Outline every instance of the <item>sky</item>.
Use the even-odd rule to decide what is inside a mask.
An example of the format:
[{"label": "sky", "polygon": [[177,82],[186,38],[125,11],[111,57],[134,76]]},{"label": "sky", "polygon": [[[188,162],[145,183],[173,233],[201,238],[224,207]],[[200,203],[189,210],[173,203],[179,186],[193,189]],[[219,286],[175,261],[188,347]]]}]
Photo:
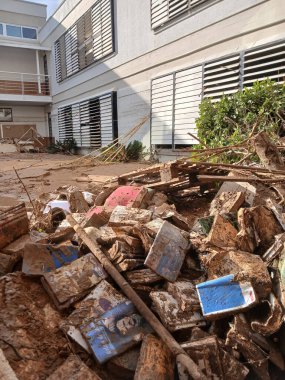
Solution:
[{"label": "sky", "polygon": [[47,11],[47,15],[48,17],[53,13],[56,8],[61,2],[63,0],[32,0],[30,1],[38,3],[47,4],[48,6]]}]

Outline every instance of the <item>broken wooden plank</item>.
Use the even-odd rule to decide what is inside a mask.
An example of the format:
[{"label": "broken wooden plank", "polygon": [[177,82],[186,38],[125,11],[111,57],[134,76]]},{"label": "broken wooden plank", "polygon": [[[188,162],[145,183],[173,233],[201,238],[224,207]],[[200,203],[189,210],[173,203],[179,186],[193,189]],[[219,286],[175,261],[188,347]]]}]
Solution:
[{"label": "broken wooden plank", "polygon": [[174,380],[174,361],[170,351],[161,340],[153,335],[149,334],[144,339],[142,344],[139,358],[134,378],[134,380],[148,380],[152,379],[159,380]]},{"label": "broken wooden plank", "polygon": [[128,281],[133,285],[138,284],[154,284],[164,279],[158,275],[150,269],[138,269],[140,270],[135,270],[128,272],[125,273],[126,276]]},{"label": "broken wooden plank", "polygon": [[0,213],[0,250],[6,246],[10,243],[29,232],[29,222],[25,205],[24,203],[11,207]]},{"label": "broken wooden plank", "polygon": [[211,182],[251,182],[270,183],[274,183],[285,182],[285,178],[280,178],[280,176],[275,178],[268,178],[248,177],[227,176],[207,175],[197,175],[198,180],[202,183]]}]

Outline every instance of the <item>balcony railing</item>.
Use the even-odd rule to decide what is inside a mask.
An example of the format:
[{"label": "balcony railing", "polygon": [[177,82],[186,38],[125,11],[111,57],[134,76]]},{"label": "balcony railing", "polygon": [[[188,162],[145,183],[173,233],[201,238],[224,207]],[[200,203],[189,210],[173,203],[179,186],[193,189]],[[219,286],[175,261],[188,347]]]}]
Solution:
[{"label": "balcony railing", "polygon": [[0,71],[0,94],[22,95],[39,96],[50,96],[50,81],[48,75],[42,75],[25,73],[11,72]]}]

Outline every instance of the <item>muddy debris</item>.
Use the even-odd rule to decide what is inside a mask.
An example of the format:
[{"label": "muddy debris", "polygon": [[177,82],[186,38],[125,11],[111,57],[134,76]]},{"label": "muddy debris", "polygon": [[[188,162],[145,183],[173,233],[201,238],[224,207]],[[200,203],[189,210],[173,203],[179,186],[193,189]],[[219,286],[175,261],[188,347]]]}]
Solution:
[{"label": "muddy debris", "polygon": [[[285,266],[284,204],[279,204],[271,185],[285,177],[284,165],[279,162],[276,171],[269,167],[241,166],[193,162],[185,158],[125,174],[96,188],[96,193],[92,193],[92,178],[86,181],[86,191],[72,186],[64,186],[35,200],[36,208],[28,213],[23,203],[0,208],[0,345],[1,379],[35,380],[96,379],[100,380],[133,379],[139,380],[242,379],[285,379],[284,358]],[[266,193],[259,190],[266,187]],[[262,179],[262,187],[257,184]]]}]

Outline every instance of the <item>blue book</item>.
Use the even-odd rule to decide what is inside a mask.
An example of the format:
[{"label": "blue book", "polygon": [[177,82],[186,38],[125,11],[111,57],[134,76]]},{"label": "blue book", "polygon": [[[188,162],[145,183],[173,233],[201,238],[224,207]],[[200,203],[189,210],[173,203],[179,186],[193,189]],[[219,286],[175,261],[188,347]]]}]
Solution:
[{"label": "blue book", "polygon": [[241,312],[246,309],[255,305],[257,301],[256,295],[250,282],[239,282],[234,280],[234,275],[229,275],[212,280],[196,285],[202,311],[204,317],[212,318],[223,317],[223,316]]},{"label": "blue book", "polygon": [[137,312],[133,304],[129,301],[125,301],[107,311],[100,317],[82,326],[80,329],[83,336],[88,343],[93,354],[99,363],[103,363],[113,357],[125,351],[142,340],[144,336],[152,331],[151,327],[148,324]]}]

